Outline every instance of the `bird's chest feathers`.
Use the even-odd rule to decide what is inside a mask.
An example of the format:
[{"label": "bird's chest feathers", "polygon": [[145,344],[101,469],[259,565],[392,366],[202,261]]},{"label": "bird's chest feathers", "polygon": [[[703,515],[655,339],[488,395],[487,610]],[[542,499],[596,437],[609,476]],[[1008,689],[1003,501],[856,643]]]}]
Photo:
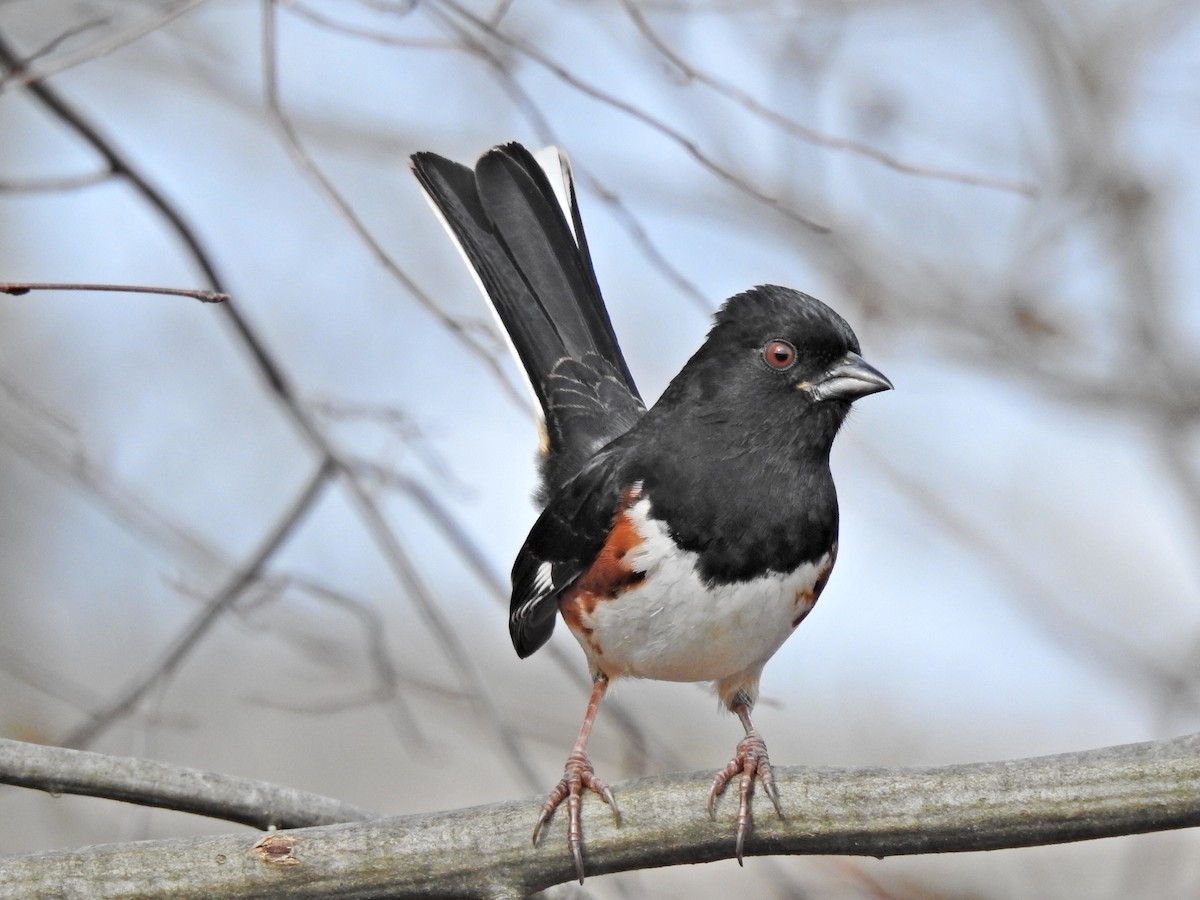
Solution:
[{"label": "bird's chest feathers", "polygon": [[613,677],[627,675],[674,681],[716,681],[761,668],[811,609],[831,570],[836,548],[787,572],[769,572],[744,580],[709,584],[699,574],[697,553],[678,548],[664,522],[650,516],[650,500],[635,492],[618,516],[610,538],[590,569],[563,594],[559,604],[565,621],[584,649],[593,668]]}]

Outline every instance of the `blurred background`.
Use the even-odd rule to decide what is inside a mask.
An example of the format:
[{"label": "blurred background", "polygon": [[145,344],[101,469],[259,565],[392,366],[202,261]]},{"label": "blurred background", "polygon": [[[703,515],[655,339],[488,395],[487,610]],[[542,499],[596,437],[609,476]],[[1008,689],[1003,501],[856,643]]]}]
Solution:
[{"label": "blurred background", "polygon": [[[0,20],[0,281],[100,282],[224,289],[235,298],[226,308],[169,296],[51,292],[0,298],[0,735],[146,757],[288,784],[399,815],[542,794],[557,780],[587,699],[584,659],[563,628],[546,651],[519,662],[506,636],[507,570],[533,519],[535,429],[521,384],[472,280],[419,194],[406,157],[425,148],[469,163],[494,142],[558,143],[571,153],[599,279],[632,370],[652,400],[701,341],[723,298],[757,283],[785,283],[825,299],[855,326],[867,356],[898,388],[860,403],[833,451],[843,516],[839,567],[817,610],[767,667],[755,719],[777,765],[925,766],[1040,755],[1173,736],[1200,729],[1200,252],[1200,20],[1195,2],[781,2],[591,0],[181,0],[3,0]],[[1028,850],[901,859],[759,858],[587,880],[594,896],[965,897],[1179,897],[1200,894],[1198,835],[1181,832]],[[722,766],[741,730],[701,686],[620,682],[598,720],[591,753],[603,778]],[[103,802],[0,787],[0,853],[233,829],[228,824]]]}]

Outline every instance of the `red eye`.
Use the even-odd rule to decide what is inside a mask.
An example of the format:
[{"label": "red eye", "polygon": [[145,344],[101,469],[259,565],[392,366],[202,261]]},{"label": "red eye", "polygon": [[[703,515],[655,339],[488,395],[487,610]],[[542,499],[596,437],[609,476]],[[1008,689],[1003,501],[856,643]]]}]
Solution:
[{"label": "red eye", "polygon": [[787,370],[795,363],[797,354],[794,345],[782,339],[773,339],[763,347],[763,356],[768,365],[774,369],[781,371]]}]

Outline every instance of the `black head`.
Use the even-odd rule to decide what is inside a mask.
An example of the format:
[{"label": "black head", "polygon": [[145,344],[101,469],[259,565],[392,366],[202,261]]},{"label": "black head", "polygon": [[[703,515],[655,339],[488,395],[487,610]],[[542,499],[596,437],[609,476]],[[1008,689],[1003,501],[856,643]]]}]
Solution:
[{"label": "black head", "polygon": [[764,429],[788,431],[788,427],[810,419],[814,426],[790,438],[827,447],[855,399],[893,387],[888,379],[862,359],[858,339],[844,319],[822,302],[801,292],[768,284],[734,296],[721,307],[706,340],[664,394],[659,406],[684,408],[708,427],[725,421],[754,434]]},{"label": "black head", "polygon": [[636,462],[632,476],[641,480],[652,504],[652,514],[666,522],[680,547],[698,554],[701,576],[713,582],[739,581],[767,571],[790,572],[801,562],[819,559],[836,543],[838,523],[836,493],[828,463],[832,443],[854,399],[892,387],[888,380],[859,356],[859,342],[846,322],[822,302],[802,293],[778,286],[761,286],[728,299],[719,312],[707,339],[629,436]]}]

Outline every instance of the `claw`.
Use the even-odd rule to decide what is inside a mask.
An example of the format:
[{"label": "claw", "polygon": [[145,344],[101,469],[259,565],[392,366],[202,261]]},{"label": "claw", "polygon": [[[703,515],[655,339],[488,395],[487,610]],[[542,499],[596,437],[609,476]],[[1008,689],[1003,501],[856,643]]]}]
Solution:
[{"label": "claw", "polygon": [[739,798],[735,852],[739,865],[743,865],[744,844],[753,824],[752,809],[755,777],[762,781],[764,789],[782,819],[783,814],[776,785],[764,742],[757,732],[750,730],[747,735],[737,746],[734,756],[728,764],[716,774],[708,797],[708,809],[710,816],[715,818],[714,805],[716,798],[721,795],[734,776],[740,773]]},{"label": "claw", "polygon": [[582,796],[585,789],[595,792],[612,809],[616,822],[620,825],[620,812],[610,788],[595,775],[594,769],[586,752],[576,751],[568,758],[563,777],[547,797],[533,831],[532,842],[536,846],[541,830],[565,799],[568,809],[568,845],[573,857],[577,876],[582,885],[585,874],[582,856]]},{"label": "claw", "polygon": [[540,833],[543,827],[549,820],[554,811],[568,795],[569,786],[565,776],[551,792],[542,806],[541,812],[532,833],[532,844],[536,847]]},{"label": "claw", "polygon": [[764,747],[764,758],[758,769],[759,776],[779,818],[784,819],[783,809],[781,805],[779,793],[769,761],[765,758],[765,745]]}]

